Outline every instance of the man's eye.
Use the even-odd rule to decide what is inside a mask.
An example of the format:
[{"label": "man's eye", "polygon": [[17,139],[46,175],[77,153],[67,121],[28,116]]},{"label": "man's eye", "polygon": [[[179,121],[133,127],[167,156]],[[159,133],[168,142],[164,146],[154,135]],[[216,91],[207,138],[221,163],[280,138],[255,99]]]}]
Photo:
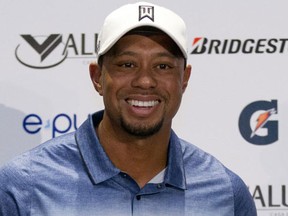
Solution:
[{"label": "man's eye", "polygon": [[124,63],[120,65],[122,66],[120,67],[131,68],[135,66],[133,63],[129,62],[128,63]]},{"label": "man's eye", "polygon": [[160,64],[159,63],[158,68],[163,70],[171,68],[170,67],[170,66],[166,64]]}]

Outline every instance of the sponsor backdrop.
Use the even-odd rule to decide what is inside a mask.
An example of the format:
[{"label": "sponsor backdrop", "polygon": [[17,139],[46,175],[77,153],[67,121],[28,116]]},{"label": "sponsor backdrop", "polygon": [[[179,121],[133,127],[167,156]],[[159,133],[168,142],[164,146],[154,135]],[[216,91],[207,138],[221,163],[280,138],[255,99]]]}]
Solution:
[{"label": "sponsor backdrop", "polygon": [[[184,96],[182,106],[175,119],[173,127],[180,136],[214,155],[243,178],[255,200],[259,216],[288,216],[288,131],[288,99],[287,94],[288,72],[288,43],[287,14],[288,2],[279,0],[272,1],[264,0],[243,1],[215,0],[198,1],[190,0],[167,1],[159,0],[154,2],[170,8],[181,14],[188,26],[189,60],[193,68],[190,84]],[[0,0],[1,47],[0,70],[0,127],[0,166],[17,155],[49,139],[74,130],[85,120],[88,114],[103,108],[102,99],[94,90],[89,79],[88,64],[94,60],[97,37],[104,18],[110,11],[125,3],[134,1],[120,0],[116,1],[108,0],[104,1],[86,0],[80,1]]]}]

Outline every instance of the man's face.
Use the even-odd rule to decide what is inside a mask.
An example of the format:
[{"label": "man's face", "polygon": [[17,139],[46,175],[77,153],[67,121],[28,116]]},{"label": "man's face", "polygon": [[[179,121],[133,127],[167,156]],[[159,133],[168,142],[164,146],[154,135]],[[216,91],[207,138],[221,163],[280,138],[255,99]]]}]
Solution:
[{"label": "man's face", "polygon": [[180,57],[176,57],[172,54],[171,47],[172,41],[167,35],[161,34],[152,35],[148,36],[136,34],[124,35],[104,57],[102,67],[98,68],[98,72],[97,90],[103,97],[105,108],[105,113],[104,118],[109,117],[107,119],[114,128],[119,129],[131,135],[145,137],[150,136],[165,128],[170,129],[172,120],[178,109],[181,101],[182,95],[186,87],[190,75],[191,67],[189,66],[184,69],[184,59]]}]

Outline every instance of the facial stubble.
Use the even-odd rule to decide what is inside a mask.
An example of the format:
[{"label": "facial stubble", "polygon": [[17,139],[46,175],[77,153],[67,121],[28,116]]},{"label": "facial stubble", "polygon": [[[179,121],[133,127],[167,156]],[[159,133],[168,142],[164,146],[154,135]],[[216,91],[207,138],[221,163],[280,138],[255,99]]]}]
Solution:
[{"label": "facial stubble", "polygon": [[143,124],[139,123],[138,125],[129,123],[122,117],[120,120],[122,128],[128,133],[133,136],[145,138],[153,135],[157,133],[161,128],[163,126],[164,118],[161,118],[161,120],[151,125],[147,124]]}]

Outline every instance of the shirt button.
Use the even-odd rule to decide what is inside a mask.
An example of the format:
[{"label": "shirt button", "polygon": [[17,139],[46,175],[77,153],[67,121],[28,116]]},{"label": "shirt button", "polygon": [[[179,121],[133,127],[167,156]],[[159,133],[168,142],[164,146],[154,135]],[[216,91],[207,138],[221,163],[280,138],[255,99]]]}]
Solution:
[{"label": "shirt button", "polygon": [[162,188],[162,184],[157,184],[157,188],[160,189]]},{"label": "shirt button", "polygon": [[141,199],[141,195],[137,195],[136,198],[138,200],[140,200]]}]

